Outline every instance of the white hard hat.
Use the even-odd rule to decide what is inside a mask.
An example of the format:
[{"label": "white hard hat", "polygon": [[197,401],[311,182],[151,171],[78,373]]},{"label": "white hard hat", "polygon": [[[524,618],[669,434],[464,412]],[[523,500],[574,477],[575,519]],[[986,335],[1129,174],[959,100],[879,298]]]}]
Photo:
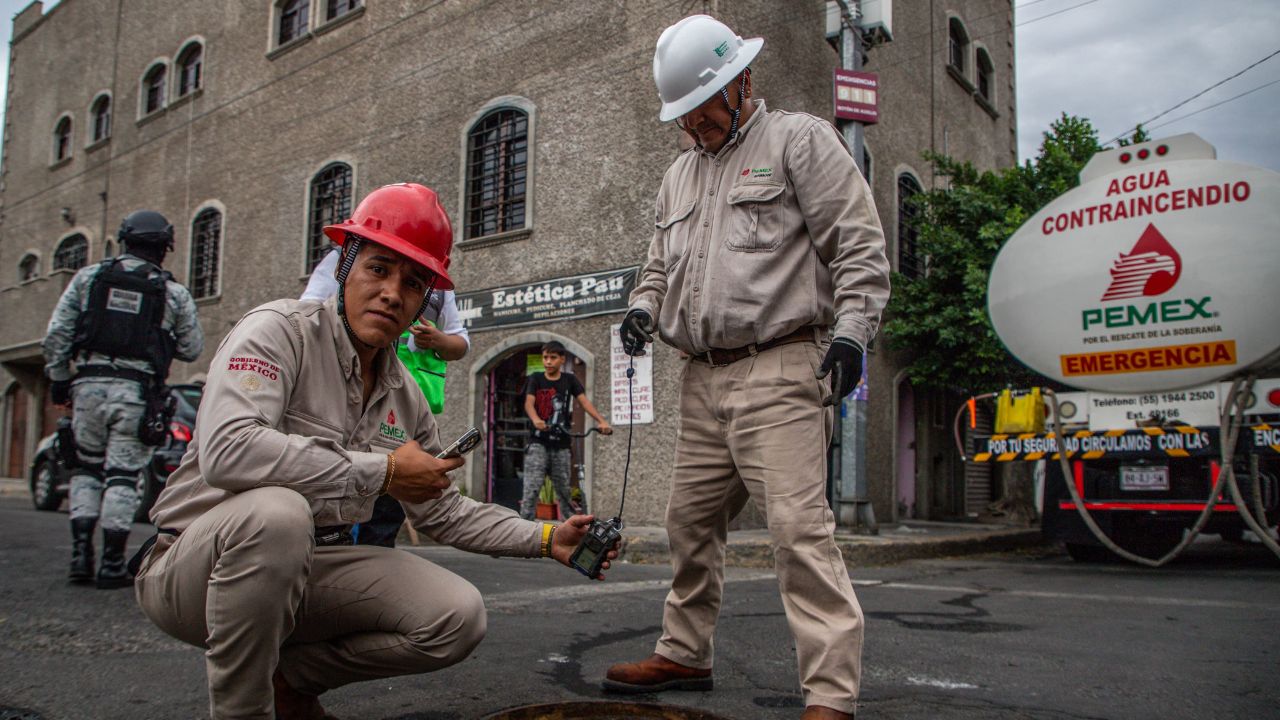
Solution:
[{"label": "white hard hat", "polygon": [[692,15],[667,28],[658,39],[653,62],[654,78],[662,104],[659,117],[661,121],[671,121],[688,113],[710,98],[746,68],[765,44],[762,38],[743,39],[726,25],[706,15]]}]

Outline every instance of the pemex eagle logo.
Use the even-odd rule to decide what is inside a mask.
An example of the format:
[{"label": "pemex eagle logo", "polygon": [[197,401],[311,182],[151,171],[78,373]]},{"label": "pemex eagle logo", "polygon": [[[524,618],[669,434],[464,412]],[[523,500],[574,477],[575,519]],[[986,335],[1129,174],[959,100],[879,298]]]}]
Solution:
[{"label": "pemex eagle logo", "polygon": [[1121,254],[1110,270],[1112,280],[1101,300],[1106,301],[1130,298],[1157,296],[1171,290],[1180,276],[1182,267],[1180,255],[1153,224],[1149,224],[1129,254]]}]

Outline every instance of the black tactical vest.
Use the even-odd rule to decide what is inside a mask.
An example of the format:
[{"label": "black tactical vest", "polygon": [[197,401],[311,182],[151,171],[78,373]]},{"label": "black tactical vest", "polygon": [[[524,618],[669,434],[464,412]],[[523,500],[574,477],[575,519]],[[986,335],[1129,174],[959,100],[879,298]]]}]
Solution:
[{"label": "black tactical vest", "polygon": [[124,270],[118,257],[103,261],[91,284],[88,305],[77,320],[72,349],[75,354],[99,353],[114,358],[149,361],[156,378],[162,380],[167,377],[176,343],[172,333],[162,328],[166,306],[166,282],[172,278],[171,274],[145,262],[132,271]]}]

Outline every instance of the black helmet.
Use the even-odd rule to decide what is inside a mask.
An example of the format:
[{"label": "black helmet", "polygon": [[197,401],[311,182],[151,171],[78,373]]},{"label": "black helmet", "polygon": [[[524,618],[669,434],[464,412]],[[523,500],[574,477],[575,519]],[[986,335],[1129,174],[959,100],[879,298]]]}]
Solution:
[{"label": "black helmet", "polygon": [[136,210],[125,217],[118,232],[118,239],[128,245],[136,244],[145,245],[161,245],[166,252],[174,249],[174,234],[173,227],[165,217],[157,212],[149,210]]}]

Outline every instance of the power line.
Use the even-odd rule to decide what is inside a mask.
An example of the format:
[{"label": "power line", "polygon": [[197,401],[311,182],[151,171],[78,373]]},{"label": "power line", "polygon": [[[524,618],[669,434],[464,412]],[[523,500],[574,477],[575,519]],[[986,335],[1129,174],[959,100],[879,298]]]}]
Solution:
[{"label": "power line", "polygon": [[1246,96],[1276,84],[1280,83],[1280,79],[1277,79],[1237,95],[1171,120],[1152,126],[1148,129],[1153,129],[1166,126],[1180,121],[1211,109],[1215,108]]},{"label": "power line", "polygon": [[1212,90],[1242,75],[1255,67],[1280,54],[1280,50],[1276,50],[1259,60],[1251,64],[1240,71],[1213,84],[1201,91],[1150,118],[1129,128],[1102,145],[1108,145],[1128,135],[1140,125],[1147,125],[1175,110],[1202,96]]},{"label": "power line", "polygon": [[1019,27],[1037,22],[1053,16],[1068,12],[1097,2],[1099,0],[1088,0],[1085,2],[1066,8],[1029,20],[1015,24]]},{"label": "power line", "polygon": [[1021,9],[1028,6],[1040,3],[1046,0],[1029,0],[1029,1],[1016,6],[1015,5],[1015,9]]}]

